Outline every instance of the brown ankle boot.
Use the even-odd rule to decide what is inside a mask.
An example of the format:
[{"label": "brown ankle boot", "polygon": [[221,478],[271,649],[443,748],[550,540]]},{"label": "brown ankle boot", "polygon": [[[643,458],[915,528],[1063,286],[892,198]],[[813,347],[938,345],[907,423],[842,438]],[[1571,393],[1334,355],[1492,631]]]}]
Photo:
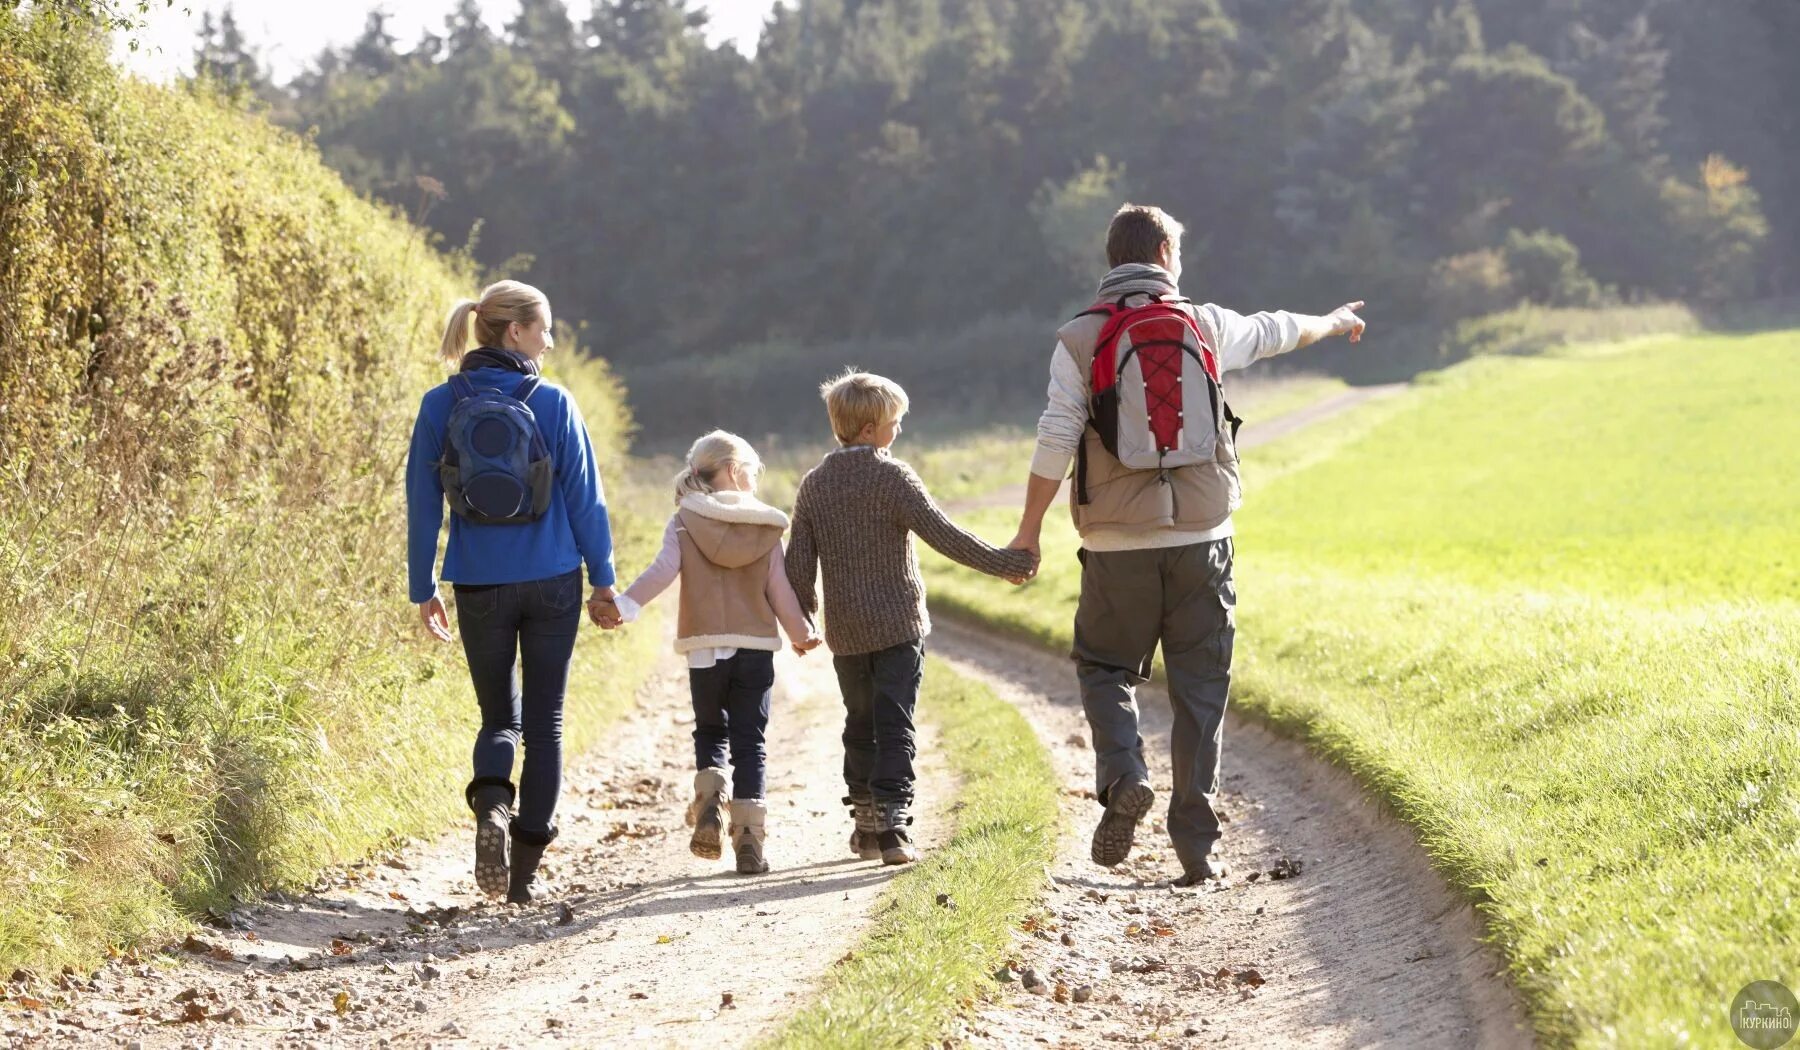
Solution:
[{"label": "brown ankle boot", "polygon": [[737,872],[741,874],[760,874],[769,871],[763,848],[765,833],[766,804],[761,800],[735,800],[730,803],[731,825],[731,838],[735,848]]},{"label": "brown ankle boot", "polygon": [[868,860],[881,859],[882,851],[879,841],[877,811],[872,797],[853,793],[842,801],[852,809],[854,827],[849,843],[851,853],[861,859]]},{"label": "brown ankle boot", "polygon": [[881,858],[886,865],[898,865],[912,863],[918,859],[919,854],[911,839],[909,828],[913,820],[906,803],[900,802],[877,803],[878,821],[878,841]]},{"label": "brown ankle boot", "polygon": [[715,861],[722,856],[722,839],[724,835],[725,809],[727,805],[727,782],[723,769],[709,768],[697,773],[695,777],[695,797],[687,812],[687,823],[694,828],[689,847],[695,856]]}]

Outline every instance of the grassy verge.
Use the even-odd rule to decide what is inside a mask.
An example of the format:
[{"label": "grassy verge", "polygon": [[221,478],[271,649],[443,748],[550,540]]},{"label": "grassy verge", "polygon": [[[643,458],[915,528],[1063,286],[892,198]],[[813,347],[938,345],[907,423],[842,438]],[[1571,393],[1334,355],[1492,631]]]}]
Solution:
[{"label": "grassy verge", "polygon": [[[306,885],[323,866],[437,827],[458,810],[475,710],[458,647],[427,644],[405,593],[402,470],[419,395],[443,378],[434,353],[447,305],[481,286],[468,261],[444,256],[423,231],[350,191],[307,143],[204,93],[122,79],[92,36],[0,4],[0,169],[31,175],[0,207],[0,421],[0,839],[0,974],[87,964],[108,950],[174,934],[199,911],[272,886]],[[629,698],[656,641],[651,631],[581,643],[567,724],[577,747]],[[610,481],[630,446],[623,394],[600,361],[552,358],[553,378],[576,392]],[[618,520],[622,563],[640,565],[661,524]]]},{"label": "grassy verge", "polygon": [[[1021,715],[982,684],[959,678],[943,662],[930,662],[919,710],[939,727],[939,739],[962,786],[952,840],[895,880],[885,897],[877,924],[849,959],[833,968],[819,996],[771,1039],[769,1045],[783,1047],[914,1047],[928,1045],[941,1037],[954,1017],[978,996],[1011,939],[1011,930],[1036,901],[1055,849],[1058,815],[1055,780],[1046,753]],[[954,907],[938,903],[945,894]]]},{"label": "grassy verge", "polygon": [[[1341,761],[1414,823],[1445,876],[1477,902],[1546,1043],[1558,1046],[1738,1045],[1725,1017],[1731,997],[1753,979],[1800,980],[1800,871],[1800,607],[1792,599],[1799,564],[1778,534],[1800,511],[1800,495],[1782,481],[1800,469],[1786,405],[1797,395],[1792,333],[1570,350],[1545,359],[1479,360],[1452,370],[1408,395],[1249,454],[1250,505],[1239,519],[1239,706]],[[1073,531],[1059,515],[1046,530],[1047,565],[1037,582],[1013,592],[928,558],[934,605],[1064,647],[1080,580]],[[1016,515],[1000,511],[974,519],[989,538],[1009,537]],[[1264,459],[1285,463],[1271,480]]]}]

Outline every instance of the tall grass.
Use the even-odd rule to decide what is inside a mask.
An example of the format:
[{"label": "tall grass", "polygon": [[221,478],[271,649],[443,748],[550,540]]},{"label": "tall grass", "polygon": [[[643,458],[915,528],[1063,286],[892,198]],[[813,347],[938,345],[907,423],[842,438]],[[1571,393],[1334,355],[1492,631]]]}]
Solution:
[{"label": "tall grass", "polygon": [[[406,601],[400,472],[418,397],[441,377],[432,354],[444,309],[477,285],[471,266],[444,256],[404,219],[349,192],[305,143],[204,95],[123,80],[105,63],[103,44],[0,9],[0,270],[0,751],[0,968],[62,965],[177,928],[197,910],[270,885],[305,883],[321,865],[432,827],[457,808],[473,705],[452,648],[423,645]],[[631,682],[648,642],[609,639],[584,643],[570,725],[579,737]],[[569,360],[559,376],[578,387],[597,443],[613,467],[625,456],[630,421],[604,364]],[[623,521],[623,543],[647,544],[646,530]]]}]

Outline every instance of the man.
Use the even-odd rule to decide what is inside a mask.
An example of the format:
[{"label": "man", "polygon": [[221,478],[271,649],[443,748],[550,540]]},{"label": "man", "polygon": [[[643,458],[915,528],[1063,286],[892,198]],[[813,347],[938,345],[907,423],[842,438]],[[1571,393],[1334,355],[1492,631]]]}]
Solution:
[{"label": "man", "polygon": [[1167,827],[1184,871],[1178,885],[1193,885],[1214,875],[1209,856],[1221,833],[1216,812],[1222,721],[1227,702],[1234,631],[1231,515],[1240,502],[1234,427],[1217,382],[1224,372],[1340,334],[1358,342],[1365,327],[1355,301],[1323,317],[1276,311],[1245,316],[1212,304],[1195,305],[1179,298],[1181,225],[1159,208],[1127,204],[1114,215],[1106,238],[1110,271],[1100,284],[1096,307],[1060,328],[1019,531],[1011,546],[1039,553],[1042,519],[1076,460],[1071,508],[1081,539],[1082,580],[1072,650],[1095,751],[1097,797],[1106,810],[1091,841],[1094,862],[1111,867],[1128,857],[1137,827],[1154,802],[1143,754],[1135,689],[1148,680],[1156,647],[1162,645],[1174,721],[1171,744],[1174,772]]}]

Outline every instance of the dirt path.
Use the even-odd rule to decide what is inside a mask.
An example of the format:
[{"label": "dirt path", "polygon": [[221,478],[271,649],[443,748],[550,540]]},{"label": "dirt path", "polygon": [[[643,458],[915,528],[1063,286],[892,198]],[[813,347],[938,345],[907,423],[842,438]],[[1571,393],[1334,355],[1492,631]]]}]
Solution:
[{"label": "dirt path", "polygon": [[968,675],[986,680],[1024,712],[1052,753],[1063,782],[1066,825],[1041,926],[1017,938],[1017,972],[1031,969],[1045,990],[1037,995],[1012,982],[962,1033],[969,1044],[987,1047],[1084,1047],[1155,1040],[1158,1045],[1488,1047],[1530,1046],[1529,1030],[1497,956],[1481,946],[1478,919],[1433,870],[1408,829],[1381,811],[1346,774],[1250,722],[1228,716],[1223,781],[1225,878],[1203,888],[1173,890],[1168,881],[1180,872],[1161,819],[1169,782],[1167,697],[1154,686],[1140,692],[1146,753],[1158,799],[1131,858],[1117,870],[1098,869],[1088,858],[1090,836],[1101,812],[1092,799],[1093,760],[1072,666],[1062,655],[941,622],[934,650]]},{"label": "dirt path", "polygon": [[[1370,401],[1393,396],[1406,388],[1407,384],[1397,383],[1354,388],[1321,400],[1311,405],[1267,420],[1248,423],[1243,427],[1237,446],[1241,452],[1275,440]],[[953,514],[991,508],[1017,508],[1023,504],[1025,489],[1023,484],[1016,484],[968,499],[949,502],[946,506]]]},{"label": "dirt path", "polygon": [[[655,680],[609,744],[569,773],[559,819],[564,832],[545,862],[553,893],[547,902],[517,909],[478,898],[470,874],[471,823],[436,841],[336,873],[314,893],[236,911],[174,958],[118,959],[94,974],[34,982],[45,1009],[0,1016],[0,1033],[10,1045],[207,1046],[633,1045],[662,1047],[743,1045],[788,1016],[826,970],[856,943],[880,892],[898,870],[847,856],[848,816],[841,804],[841,712],[829,655],[780,656],[770,744],[768,875],[751,878],[689,854],[683,813],[691,792],[691,716],[684,674]],[[923,725],[920,831],[927,846],[942,840],[954,788]]]}]

